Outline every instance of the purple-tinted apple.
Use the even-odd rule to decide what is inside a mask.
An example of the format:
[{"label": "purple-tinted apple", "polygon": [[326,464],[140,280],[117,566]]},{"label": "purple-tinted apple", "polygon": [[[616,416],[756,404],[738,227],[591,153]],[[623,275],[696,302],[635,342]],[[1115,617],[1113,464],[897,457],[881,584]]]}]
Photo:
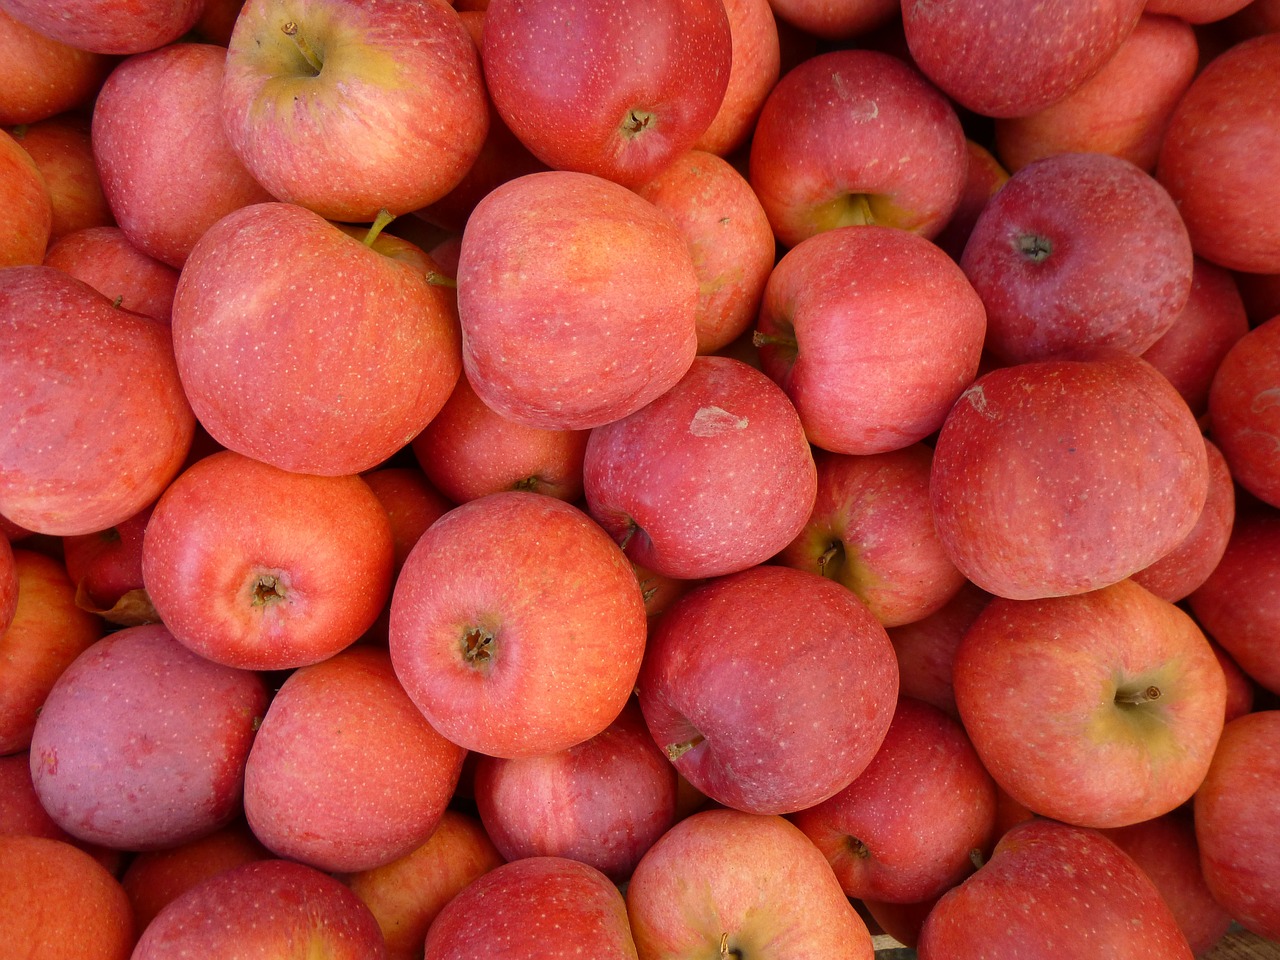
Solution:
[{"label": "purple-tinted apple", "polygon": [[1221,450],[1237,483],[1266,503],[1280,508],[1280,315],[1249,331],[1232,346],[1220,364],[1211,384],[1208,401],[1210,434]]}]

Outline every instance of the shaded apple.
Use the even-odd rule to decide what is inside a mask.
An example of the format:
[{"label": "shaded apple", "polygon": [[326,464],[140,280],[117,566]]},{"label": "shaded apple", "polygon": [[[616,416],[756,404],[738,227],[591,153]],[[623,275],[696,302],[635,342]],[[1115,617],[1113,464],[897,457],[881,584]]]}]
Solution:
[{"label": "shaded apple", "polygon": [[143,314],[166,324],[170,321],[173,300],[179,276],[178,271],[139,250],[132,245],[118,226],[90,227],[67,235],[48,247],[43,264],[59,269],[84,282],[124,309]]},{"label": "shaded apple", "polygon": [[1234,480],[1255,496],[1273,506],[1280,507],[1280,315],[1252,329],[1233,345],[1222,360],[1211,384],[1208,401],[1210,433],[1230,466]]}]

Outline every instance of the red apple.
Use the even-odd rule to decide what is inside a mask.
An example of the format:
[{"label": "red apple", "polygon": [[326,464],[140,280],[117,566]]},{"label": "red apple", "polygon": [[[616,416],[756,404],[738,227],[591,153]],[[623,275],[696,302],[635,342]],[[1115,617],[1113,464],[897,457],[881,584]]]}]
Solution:
[{"label": "red apple", "polygon": [[631,414],[673,386],[688,369],[696,351],[697,277],[687,244],[668,216],[629,190],[589,174],[553,171],[519,177],[494,189],[474,210],[464,231],[458,271],[458,310],[462,325],[464,370],[478,396],[493,410],[515,421],[545,429],[587,429]]},{"label": "red apple", "polygon": [[13,266],[38,264],[42,261],[52,229],[52,202],[46,185],[33,159],[9,133],[0,129],[0,212],[0,268]]},{"label": "red apple", "polygon": [[1014,828],[1001,839],[988,863],[958,887],[943,896],[925,921],[917,948],[920,960],[974,960],[985,957],[1053,957],[1057,960],[1095,960],[1102,956],[1130,956],[1158,960],[1191,960],[1192,952],[1170,909],[1150,879],[1130,857],[1098,831],[1038,819]]},{"label": "red apple", "polygon": [[710,124],[693,145],[693,149],[728,156],[748,141],[766,97],[777,81],[781,71],[781,48],[776,22],[769,0],[725,0],[724,4],[728,19],[732,53],[728,82],[719,108]]},{"label": "red apple", "polygon": [[30,123],[49,118],[87,104],[96,92],[113,62],[110,58],[63,44],[31,28],[0,8],[0,126]]},{"label": "red apple", "polygon": [[279,199],[301,204],[330,219],[369,222],[383,209],[397,216],[440,199],[460,181],[480,151],[488,127],[488,110],[476,48],[455,10],[434,0],[324,0],[299,6],[287,0],[249,0],[243,7],[231,36],[221,97],[223,124],[232,146],[254,177]]},{"label": "red apple", "polygon": [[993,370],[978,379],[955,404],[939,435],[932,464],[931,493],[935,523],[944,547],[964,575],[992,594],[1023,599],[1087,592],[1125,578],[1165,555],[1188,535],[1203,510],[1208,488],[1208,468],[1203,437],[1185,402],[1165,378],[1139,357],[1116,353],[1089,360],[1050,360]]},{"label": "red apple", "polygon": [[137,0],[123,5],[113,0],[2,0],[0,4],[9,15],[48,37],[73,47],[101,54],[134,54],[161,47],[177,39],[194,25],[206,0]]},{"label": "red apple", "polygon": [[[342,476],[374,468],[406,445],[436,415],[456,383],[461,368],[459,338],[452,293],[425,281],[434,266],[417,247],[401,239],[371,230],[363,243],[310,211],[292,204],[268,203],[242,208],[223,218],[200,238],[182,272],[174,299],[172,321],[175,351],[183,385],[202,424],[223,446],[289,471]],[[272,349],[262,349],[264,331],[270,331]]]},{"label": "red apple", "polygon": [[1146,11],[1151,13],[1166,14],[1178,17],[1192,24],[1202,24],[1218,21],[1232,15],[1247,5],[1251,0],[1148,0]]},{"label": "red apple", "polygon": [[818,957],[871,960],[874,952],[866,926],[848,901],[825,858],[800,830],[783,818],[729,810],[707,810],[684,819],[665,834],[640,861],[627,887],[627,909],[640,958],[757,958],[763,960]]},{"label": "red apple", "polygon": [[1280,315],[1250,331],[1232,346],[1220,364],[1211,384],[1208,404],[1211,435],[1225,457],[1235,481],[1258,498],[1273,506],[1280,506]]},{"label": "red apple", "polygon": [[146,593],[141,570],[144,531],[152,512],[150,504],[137,514],[105,530],[80,536],[63,538],[62,543],[67,572],[75,586],[76,603],[80,607],[118,625],[129,626],[159,621]]},{"label": "red apple", "polygon": [[952,106],[913,66],[888,54],[866,50],[844,50],[813,56],[786,73],[770,93],[755,127],[749,162],[749,178],[781,244],[791,247],[818,233],[841,226],[875,224],[902,228],[930,237],[939,232],[956,208],[964,182],[967,159],[964,133]]},{"label": "red apple", "polygon": [[385,467],[363,474],[362,478],[386,510],[390,520],[394,543],[394,571],[397,576],[414,545],[427,528],[455,505],[434,488],[419,469],[411,467]]},{"label": "red apple", "polygon": [[885,630],[850,590],[816,575],[784,567],[760,566],[701,584],[677,601],[660,619],[650,640],[636,689],[652,737],[691,785],[723,805],[755,813],[790,813],[823,801],[846,787],[870,763],[890,724],[897,697],[897,666]]},{"label": "red apple", "polygon": [[813,507],[816,488],[815,463],[798,416],[782,390],[761,372],[728,357],[699,357],[677,385],[635,413],[591,431],[583,466],[585,496],[590,513],[636,562],[663,575],[686,579],[712,577],[747,569],[776,555],[801,531]]},{"label": "red apple", "polygon": [[1280,738],[1280,710],[1264,710],[1240,717],[1226,725],[1209,771],[1196,794],[1194,805],[1195,828],[1205,880],[1215,899],[1246,928],[1270,940],[1280,940],[1280,861],[1274,856],[1280,829],[1280,754],[1275,747]]},{"label": "red apple", "polygon": [[11,625],[17,609],[19,583],[15,559],[12,546],[6,537],[0,536],[0,638],[6,633]]},{"label": "red apple", "polygon": [[89,121],[80,115],[68,114],[13,128],[12,134],[27,152],[40,172],[50,196],[52,215],[49,243],[53,244],[69,233],[88,228],[112,225],[114,221],[103,191],[92,148]]},{"label": "red apple", "polygon": [[955,651],[970,626],[992,596],[966,580],[959,591],[938,611],[918,621],[887,630],[899,663],[900,693],[931,704],[958,719],[952,681]]},{"label": "red apple", "polygon": [[797,409],[811,444],[836,453],[869,454],[903,448],[938,430],[951,407],[977,374],[986,324],[981,300],[955,263],[933,244],[904,230],[869,226],[837,229],[814,236],[786,254],[769,277],[755,335],[763,371],[782,386]]},{"label": "red apple", "polygon": [[288,669],[324,660],[352,643],[369,627],[390,595],[394,547],[387,513],[365,483],[357,477],[322,477],[289,473],[226,450],[199,461],[181,474],[158,501],[143,540],[143,577],[148,594],[165,624],[184,645],[218,663],[253,670]]},{"label": "red apple", "polygon": [[630,187],[649,181],[704,134],[720,107],[730,76],[731,38],[728,16],[720,0],[613,0],[582,3],[575,0],[491,0],[486,13],[482,51],[486,84],[497,110],[513,132],[533,154],[553,168],[594,174]]},{"label": "red apple", "polygon": [[959,263],[982,299],[987,313],[986,351],[1008,364],[1068,356],[1083,356],[1101,347],[1141,354],[1169,330],[1185,306],[1191,290],[1193,262],[1191,245],[1177,207],[1157,181],[1128,161],[1098,153],[1055,154],[1020,169],[989,202],[975,224]]},{"label": "red apple", "polygon": [[406,561],[392,597],[389,644],[396,674],[416,705],[439,732],[464,748],[500,757],[532,756],[566,749],[603,731],[622,709],[634,685],[645,643],[646,617],[636,576],[619,547],[580,510],[552,497],[528,492],[505,492],[470,501],[440,518],[423,534]]},{"label": "red apple", "polygon": [[968,159],[966,180],[954,212],[940,232],[934,238],[934,242],[954,260],[959,261],[974,226],[989,201],[1008,181],[1009,174],[989,149],[968,138],[966,144]]},{"label": "red apple", "polygon": [[0,513],[29,529],[59,537],[100,531],[130,516],[155,499],[181,467],[193,435],[194,419],[178,377],[168,328],[153,320],[118,308],[87,285],[55,269],[40,265],[0,270],[0,370],[9,387],[0,403],[0,419],[11,425],[0,442]]},{"label": "red apple", "polygon": [[777,16],[806,32],[821,38],[840,40],[868,33],[892,20],[899,11],[899,4],[891,0],[772,0]]},{"label": "red apple", "polygon": [[967,632],[954,657],[954,693],[960,717],[987,770],[1011,796],[1037,814],[1092,828],[1123,826],[1164,814],[1190,798],[1207,771],[1223,722],[1226,692],[1224,675],[1204,635],[1186,613],[1129,580],[1087,594],[1039,600],[992,599]]},{"label": "red apple", "polygon": [[114,226],[91,227],[67,235],[48,247],[43,264],[62,270],[92,287],[108,299],[127,310],[145,315],[166,324],[170,323],[173,300],[179,277],[178,271],[140,251],[130,243],[120,228]]}]

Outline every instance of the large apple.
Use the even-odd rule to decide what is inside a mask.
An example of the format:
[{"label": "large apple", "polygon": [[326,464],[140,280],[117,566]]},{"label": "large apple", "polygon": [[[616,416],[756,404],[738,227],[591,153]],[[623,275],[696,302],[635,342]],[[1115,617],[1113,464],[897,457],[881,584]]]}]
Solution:
[{"label": "large apple", "polygon": [[457,13],[447,4],[426,0],[249,0],[239,15],[229,44],[221,102],[223,123],[230,142],[254,177],[278,199],[299,203],[331,219],[368,223],[384,208],[395,216],[423,207],[448,193],[462,178],[480,151],[488,126],[488,107],[475,46]]},{"label": "large apple", "polygon": [[1002,788],[1035,813],[1087,827],[1119,827],[1167,813],[1190,798],[1205,775],[1224,722],[1227,682],[1205,635],[1185,612],[1129,580],[1088,594],[1040,600],[993,599],[969,628],[956,652],[953,670],[956,705],[965,727],[984,764]]}]

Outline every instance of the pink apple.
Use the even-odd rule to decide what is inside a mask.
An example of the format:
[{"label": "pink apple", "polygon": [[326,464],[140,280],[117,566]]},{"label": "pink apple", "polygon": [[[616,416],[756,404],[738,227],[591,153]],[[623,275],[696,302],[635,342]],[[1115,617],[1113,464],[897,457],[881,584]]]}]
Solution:
[{"label": "pink apple", "polygon": [[101,54],[133,54],[151,50],[175,41],[195,24],[206,0],[140,0],[122,5],[114,0],[4,0],[0,5],[9,15],[48,37],[73,47]]},{"label": "pink apple", "polygon": [[993,599],[969,629],[956,652],[953,675],[956,704],[965,727],[987,770],[1014,799],[1041,815],[1084,826],[1116,828],[1164,814],[1189,799],[1205,775],[1223,723],[1226,693],[1224,675],[1204,635],[1186,613],[1129,580],[1084,595],[1037,600]]},{"label": "pink apple", "polygon": [[683,819],[655,844],[638,865],[627,888],[627,909],[640,958],[746,957],[771,960],[807,957],[840,957],[849,960],[871,960],[874,952],[866,926],[848,901],[825,858],[800,830],[783,818],[729,810],[707,810]]},{"label": "pink apple", "polygon": [[228,139],[252,175],[278,199],[301,204],[330,219],[369,222],[384,208],[396,216],[440,199],[460,181],[480,151],[488,127],[488,110],[476,48],[455,10],[434,0],[322,0],[299,7],[286,0],[249,0],[239,15],[229,45],[220,109]]},{"label": "pink apple", "polygon": [[766,97],[777,81],[781,71],[781,49],[777,26],[769,0],[725,0],[724,6],[728,17],[732,54],[728,82],[719,108],[710,124],[693,145],[693,149],[728,156],[745,144],[750,137]]},{"label": "pink apple", "polygon": [[125,309],[148,316],[167,325],[170,321],[174,296],[179,277],[178,271],[140,251],[130,243],[120,228],[114,226],[90,227],[67,235],[48,247],[43,264],[62,270],[82,281]]},{"label": "pink apple", "polygon": [[[325,475],[348,475],[375,467],[409,443],[441,408],[455,384],[461,369],[459,337],[452,293],[426,281],[433,265],[417,247],[399,238],[371,230],[362,242],[303,207],[283,202],[247,206],[226,216],[200,238],[182,272],[174,300],[172,320],[175,351],[183,385],[203,426],[224,446],[286,470]],[[262,349],[263,330],[271,330],[272,349]]]},{"label": "pink apple", "polygon": [[397,581],[391,606],[389,643],[396,674],[413,701],[441,734],[467,749],[507,758],[547,754],[580,743],[604,730],[623,708],[634,685],[645,643],[646,619],[637,577],[620,549],[582,511],[552,497],[528,492],[504,492],[471,501],[442,516],[419,538]]},{"label": "pink apple", "polygon": [[962,884],[942,897],[925,921],[917,948],[920,960],[976,960],[983,957],[1051,956],[1060,960],[1092,960],[1105,955],[1142,957],[1151,960],[1191,960],[1192,952],[1171,911],[1150,879],[1126,853],[1097,831],[1037,818],[1008,832],[997,845],[989,862]]},{"label": "pink apple", "polygon": [[0,211],[0,268],[13,266],[38,264],[42,261],[52,229],[52,202],[46,185],[33,159],[9,133],[0,129]]},{"label": "pink apple", "polygon": [[749,178],[781,244],[792,247],[815,234],[841,226],[875,224],[906,229],[930,238],[941,229],[956,207],[964,183],[967,158],[963,130],[951,104],[908,63],[887,54],[866,50],[843,50],[811,57],[786,73],[770,93],[755,127],[749,162]]},{"label": "pink apple", "polygon": [[387,513],[365,483],[357,477],[322,477],[289,473],[226,450],[204,458],[182,473],[158,501],[144,536],[142,569],[146,590],[165,624],[184,645],[215,662],[252,670],[288,669],[324,660],[354,642],[374,620],[390,594],[394,547]]},{"label": "pink apple", "polygon": [[178,377],[169,330],[161,323],[116,307],[89,286],[51,267],[30,266],[0,271],[0,370],[9,387],[0,403],[0,419],[11,425],[0,442],[0,513],[28,529],[61,537],[103,530],[132,515],[157,497],[181,467],[193,437],[194,418]]},{"label": "pink apple", "polygon": [[956,566],[980,587],[999,596],[1026,599],[1086,592],[1123,579],[1165,555],[1188,535],[1203,510],[1208,488],[1208,468],[1203,437],[1185,402],[1168,381],[1145,361],[1126,354],[1110,354],[1090,360],[1050,360],[991,370],[966,391],[947,417],[935,447],[931,484],[934,518],[940,538]]},{"label": "pink apple", "polygon": [[970,626],[992,597],[969,581],[965,581],[960,590],[938,611],[918,621],[887,630],[899,664],[900,694],[924,701],[957,718],[952,682],[955,651]]},{"label": "pink apple", "polygon": [[464,231],[458,270],[458,310],[462,325],[464,370],[478,396],[493,410],[515,421],[545,429],[586,429],[627,416],[670,388],[686,373],[696,352],[697,277],[686,242],[668,216],[626,188],[585,173],[552,171],[519,177],[492,190],[473,212]]},{"label": "pink apple", "polygon": [[972,873],[974,855],[984,855],[995,837],[996,789],[960,723],[933,706],[908,698],[900,698],[891,724],[879,751],[865,770],[849,786],[828,800],[793,815],[792,821],[813,841],[831,864],[846,894],[852,898],[908,904],[935,898]]},{"label": "pink apple", "polygon": [[111,225],[114,221],[103,191],[92,148],[89,120],[81,115],[68,114],[13,128],[12,133],[37,166],[50,196],[52,215],[49,243],[53,244],[69,233],[88,228]]},{"label": "pink apple", "polygon": [[225,825],[240,811],[245,761],[269,698],[264,682],[256,674],[211,663],[179,644],[163,625],[148,625],[122,629],[89,648],[68,667],[51,690],[35,723],[30,754],[32,781],[44,807],[63,830],[83,840],[125,850],[163,848],[193,840]]},{"label": "pink apple", "polygon": [[699,357],[678,384],[634,414],[594,429],[587,443],[583,469],[585,496],[590,514],[624,549],[634,561],[663,575],[686,579],[712,577],[747,569],[774,556],[796,537],[812,512],[816,490],[816,470],[800,420],[783,391],[761,372],[728,357]]},{"label": "pink apple", "polygon": [[1255,496],[1273,506],[1280,506],[1280,315],[1249,331],[1233,345],[1222,360],[1211,384],[1208,401],[1210,433],[1225,457],[1235,481]]},{"label": "pink apple", "polygon": [[49,118],[88,104],[112,65],[110,58],[60,43],[15,19],[0,6],[0,125],[30,123]]},{"label": "pink apple", "polygon": [[499,113],[521,142],[550,167],[593,174],[631,187],[651,179],[706,132],[719,108],[730,77],[731,37],[728,16],[720,0],[616,0],[581,3],[574,0],[543,0],[535,5],[517,0],[491,0],[486,13],[482,53],[487,88]]},{"label": "pink apple", "polygon": [[1129,161],[1097,153],[1069,153],[1049,157],[1020,169],[987,205],[974,226],[959,263],[986,307],[988,328],[985,348],[1000,361],[1015,363],[1086,354],[1100,347],[1141,354],[1169,330],[1187,302],[1191,289],[1193,261],[1191,245],[1177,208],[1160,184]]},{"label": "pink apple", "polygon": [[763,371],[783,387],[798,411],[810,443],[835,453],[872,454],[901,448],[922,440],[940,427],[949,409],[977,374],[986,324],[981,300],[955,263],[933,244],[898,228],[865,226],[825,231],[789,251],[774,269],[767,284],[755,335]]},{"label": "pink apple", "polygon": [[790,813],[821,802],[845,788],[870,763],[890,724],[897,697],[897,664],[883,627],[848,589],[814,574],[785,567],[760,566],[701,584],[676,602],[659,620],[648,647],[636,689],[652,737],[691,785],[723,805],[755,813]]},{"label": "pink apple", "polygon": [[966,108],[989,117],[1013,117],[1027,115],[1060,100],[1101,69],[1137,25],[1145,0],[1068,0],[1051,5],[1029,5],[1019,0],[903,0],[902,15],[909,50],[921,70],[948,95]]},{"label": "pink apple", "polygon": [[1211,23],[1228,17],[1245,7],[1251,0],[1148,0],[1146,12],[1176,16],[1192,24]]}]

